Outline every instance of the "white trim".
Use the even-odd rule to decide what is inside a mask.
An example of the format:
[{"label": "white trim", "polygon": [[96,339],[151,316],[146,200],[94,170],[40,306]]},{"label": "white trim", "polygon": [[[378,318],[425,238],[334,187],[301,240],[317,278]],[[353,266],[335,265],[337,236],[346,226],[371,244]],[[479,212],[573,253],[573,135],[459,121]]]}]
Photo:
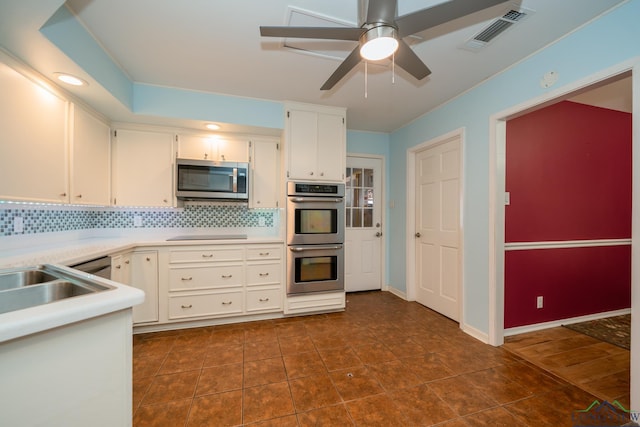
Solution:
[{"label": "white trim", "polygon": [[629,307],[628,309],[623,309],[600,313],[564,319],[517,327],[509,328],[504,330],[504,336],[512,336],[524,333],[547,329],[561,326],[610,317],[623,315],[632,313]]},{"label": "white trim", "polygon": [[406,300],[408,301],[406,293],[399,290],[395,288],[388,285],[387,284],[386,291],[387,291],[396,296],[404,300]]},{"label": "white trim", "polygon": [[628,239],[611,239],[589,240],[557,241],[525,242],[513,242],[504,244],[504,251],[526,250],[549,249],[572,248],[598,247],[619,246],[632,245],[632,239]]},{"label": "white trim", "polygon": [[467,324],[462,324],[461,322],[461,327],[462,331],[473,337],[486,344],[489,342],[489,335]]},{"label": "white trim", "polygon": [[[504,215],[505,171],[506,127],[507,120],[571,97],[575,92],[587,90],[594,85],[603,84],[607,80],[631,71],[634,77],[640,67],[639,58],[634,58],[553,90],[489,116],[490,129],[489,142],[490,167],[489,172],[489,294],[489,344],[496,346],[503,344],[504,328],[504,255],[505,249],[504,228],[505,224]],[[635,269],[632,254],[632,298],[633,288],[640,287],[640,272]],[[633,119],[634,143],[640,140],[637,136],[637,130],[640,125],[637,112]],[[636,223],[632,228],[632,238],[640,238],[640,224]],[[637,185],[632,185],[634,201],[640,202],[640,190]],[[636,102],[635,92],[639,91],[637,82],[634,86],[634,107]],[[640,169],[634,155],[633,170]],[[636,217],[637,207],[631,216]],[[640,384],[637,392],[640,396]],[[639,150],[632,150],[635,155]],[[633,72],[635,66],[637,71]]]},{"label": "white trim", "polygon": [[460,256],[459,263],[459,325],[465,325],[464,318],[465,301],[464,296],[465,283],[464,270],[464,230],[463,226],[464,204],[465,153],[466,149],[465,134],[465,128],[461,127],[447,133],[407,149],[406,160],[406,228],[405,232],[406,252],[406,300],[415,301],[415,293],[416,279],[415,275],[416,265],[416,257],[414,233],[416,228],[415,217],[416,204],[415,199],[415,160],[418,152],[457,138],[460,143],[460,173],[459,180],[460,184],[459,223],[460,244],[459,251]]}]

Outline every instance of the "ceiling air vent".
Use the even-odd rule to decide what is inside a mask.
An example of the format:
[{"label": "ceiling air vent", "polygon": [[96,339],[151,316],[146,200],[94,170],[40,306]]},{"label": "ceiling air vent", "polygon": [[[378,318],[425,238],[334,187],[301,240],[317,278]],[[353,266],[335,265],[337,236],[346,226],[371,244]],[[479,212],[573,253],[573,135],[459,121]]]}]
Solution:
[{"label": "ceiling air vent", "polygon": [[465,43],[462,48],[475,51],[482,49],[499,35],[515,24],[520,22],[532,13],[534,11],[526,10],[517,10],[511,9],[501,17],[497,19],[490,24]]}]

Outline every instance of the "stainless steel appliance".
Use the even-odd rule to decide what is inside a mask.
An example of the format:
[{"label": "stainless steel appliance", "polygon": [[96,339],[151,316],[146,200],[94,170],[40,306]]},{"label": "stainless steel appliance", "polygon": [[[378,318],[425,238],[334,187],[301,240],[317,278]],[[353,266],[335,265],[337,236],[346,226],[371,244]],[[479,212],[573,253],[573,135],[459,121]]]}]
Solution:
[{"label": "stainless steel appliance", "polygon": [[344,234],[345,230],[344,183],[318,183],[289,181],[287,187],[288,191],[287,210],[287,271],[287,295],[344,290]]},{"label": "stainless steel appliance", "polygon": [[70,266],[72,268],[83,272],[92,274],[103,278],[110,279],[111,273],[111,258],[108,256],[98,258],[94,259]]},{"label": "stainless steel appliance", "polygon": [[225,162],[190,159],[176,159],[176,195],[178,199],[194,200],[203,199],[211,199],[244,201],[248,200],[249,186],[249,164],[245,162]]}]

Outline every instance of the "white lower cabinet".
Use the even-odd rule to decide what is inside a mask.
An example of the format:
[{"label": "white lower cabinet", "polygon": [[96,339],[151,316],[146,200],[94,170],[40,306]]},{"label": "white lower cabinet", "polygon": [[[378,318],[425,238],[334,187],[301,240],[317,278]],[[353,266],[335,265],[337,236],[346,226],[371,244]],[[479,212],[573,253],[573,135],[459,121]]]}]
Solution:
[{"label": "white lower cabinet", "polygon": [[166,264],[161,269],[161,287],[160,306],[166,306],[166,322],[201,320],[247,315],[283,312],[283,275],[282,244],[248,244],[233,244],[174,246],[164,249],[160,259],[166,259]]},{"label": "white lower cabinet", "polygon": [[119,254],[111,256],[111,280],[121,283],[143,290],[145,293],[145,299],[143,303],[133,307],[133,324],[159,322],[158,277],[158,251],[154,250],[144,250]]},{"label": "white lower cabinet", "polygon": [[199,293],[188,292],[180,293],[171,293],[169,296],[169,320],[186,319],[196,317],[208,317],[221,316],[238,315],[243,313],[243,291],[241,289],[231,292],[221,292]]}]

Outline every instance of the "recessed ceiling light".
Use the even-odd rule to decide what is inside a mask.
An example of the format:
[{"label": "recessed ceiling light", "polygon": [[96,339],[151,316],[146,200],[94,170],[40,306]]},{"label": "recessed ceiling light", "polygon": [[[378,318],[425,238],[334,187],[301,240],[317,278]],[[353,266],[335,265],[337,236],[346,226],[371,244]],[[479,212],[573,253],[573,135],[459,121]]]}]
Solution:
[{"label": "recessed ceiling light", "polygon": [[220,125],[213,123],[209,123],[205,125],[206,128],[210,130],[218,130],[220,129]]},{"label": "recessed ceiling light", "polygon": [[75,86],[85,86],[89,84],[84,80],[75,76],[69,74],[63,73],[55,73],[57,79],[67,84]]}]

